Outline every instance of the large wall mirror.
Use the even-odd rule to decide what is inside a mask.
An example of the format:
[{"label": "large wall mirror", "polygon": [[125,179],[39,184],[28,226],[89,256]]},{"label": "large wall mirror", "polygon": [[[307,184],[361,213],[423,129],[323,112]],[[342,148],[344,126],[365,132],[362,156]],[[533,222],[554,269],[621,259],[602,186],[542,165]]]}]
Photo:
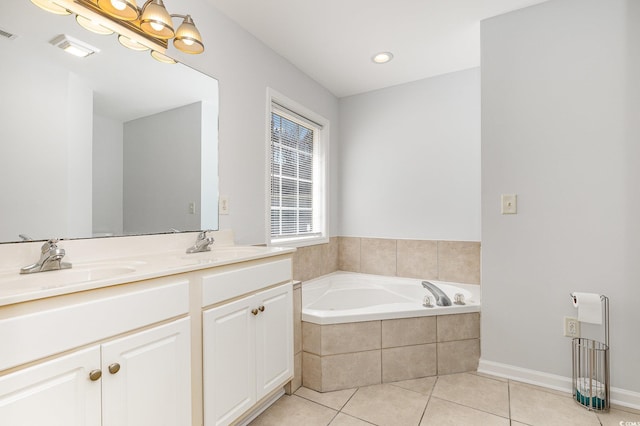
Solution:
[{"label": "large wall mirror", "polygon": [[[182,64],[167,65],[156,61],[146,52],[132,51],[120,45],[115,35],[105,36],[92,33],[78,26],[73,15],[59,16],[43,11],[27,0],[0,1],[0,30],[16,37],[0,37],[0,242],[19,242],[22,237],[40,240],[52,237],[71,238],[143,234],[218,228],[218,81]],[[60,34],[67,34],[99,49],[98,53],[85,58],[74,57],[48,42]]]}]

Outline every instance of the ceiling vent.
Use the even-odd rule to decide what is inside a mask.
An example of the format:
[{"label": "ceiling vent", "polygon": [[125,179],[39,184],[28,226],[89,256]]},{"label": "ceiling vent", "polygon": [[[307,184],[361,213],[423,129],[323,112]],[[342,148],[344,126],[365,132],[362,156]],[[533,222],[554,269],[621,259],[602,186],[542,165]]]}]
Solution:
[{"label": "ceiling vent", "polygon": [[0,37],[5,38],[11,40],[13,40],[17,38],[17,35],[11,33],[4,30],[0,28]]}]

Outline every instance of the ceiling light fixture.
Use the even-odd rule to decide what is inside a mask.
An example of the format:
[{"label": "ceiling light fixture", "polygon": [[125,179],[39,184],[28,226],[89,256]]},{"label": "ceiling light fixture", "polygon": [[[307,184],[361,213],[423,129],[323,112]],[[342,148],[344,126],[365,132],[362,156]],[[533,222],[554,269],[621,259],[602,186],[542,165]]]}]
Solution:
[{"label": "ceiling light fixture", "polygon": [[79,25],[88,30],[97,34],[106,35],[110,35],[114,33],[112,30],[91,19],[81,15],[76,15],[76,20]]},{"label": "ceiling light fixture", "polygon": [[52,39],[49,43],[62,49],[66,52],[75,56],[80,57],[86,57],[91,55],[100,51],[99,49],[79,40],[65,34],[60,34]]},{"label": "ceiling light fixture", "polygon": [[151,55],[152,57],[160,62],[168,64],[175,64],[178,62],[177,61],[170,57],[160,52],[152,50]]},{"label": "ceiling light fixture", "polygon": [[130,38],[123,35],[119,35],[118,40],[123,46],[136,51],[143,51],[150,50],[148,46],[142,44],[135,40]]},{"label": "ceiling light fixture", "polygon": [[377,64],[382,64],[387,63],[392,60],[394,56],[391,52],[381,52],[376,54],[372,57],[372,61]]},{"label": "ceiling light fixture", "polygon": [[[120,43],[124,46],[134,50],[152,50],[171,60],[162,62],[177,62],[166,54],[169,40],[173,39],[173,44],[176,49],[189,54],[201,54],[204,50],[202,37],[190,15],[170,14],[166,9],[162,0],[146,0],[142,7],[138,7],[135,0],[30,0],[35,4],[47,11],[60,14],[76,13],[78,23],[88,30],[101,34],[110,34],[116,31]],[[175,31],[173,27],[172,18],[180,18],[184,20]]]},{"label": "ceiling light fixture", "polygon": [[111,16],[115,18],[127,21],[133,21],[139,18],[139,10],[135,0],[97,0],[97,4],[99,8]]},{"label": "ceiling light fixture", "polygon": [[48,0],[31,0],[34,4],[43,9],[49,12],[60,15],[68,15],[72,13],[72,12],[68,10],[64,7],[52,1]]}]

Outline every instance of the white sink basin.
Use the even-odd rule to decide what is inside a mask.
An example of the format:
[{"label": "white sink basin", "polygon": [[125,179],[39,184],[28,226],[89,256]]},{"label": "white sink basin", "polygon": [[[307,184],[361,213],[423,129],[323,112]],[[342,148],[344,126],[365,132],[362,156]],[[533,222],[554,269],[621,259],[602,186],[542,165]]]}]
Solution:
[{"label": "white sink basin", "polygon": [[5,273],[0,275],[0,293],[4,293],[5,291],[21,289],[26,291],[35,290],[43,290],[92,281],[97,281],[112,278],[121,275],[131,273],[137,270],[131,266],[103,266],[87,266],[62,270],[28,274],[10,273]]}]

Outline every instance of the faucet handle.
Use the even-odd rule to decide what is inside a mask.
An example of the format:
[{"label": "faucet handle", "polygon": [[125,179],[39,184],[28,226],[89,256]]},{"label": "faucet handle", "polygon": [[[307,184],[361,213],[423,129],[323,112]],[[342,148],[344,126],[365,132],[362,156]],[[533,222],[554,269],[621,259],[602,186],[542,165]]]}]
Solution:
[{"label": "faucet handle", "polygon": [[197,238],[200,240],[204,240],[206,238],[207,234],[207,233],[213,231],[210,229],[206,230],[203,230],[199,233]]},{"label": "faucet handle", "polygon": [[48,240],[42,245],[41,250],[44,254],[45,253],[51,249],[56,247],[57,242],[59,242],[59,238],[52,238]]}]

